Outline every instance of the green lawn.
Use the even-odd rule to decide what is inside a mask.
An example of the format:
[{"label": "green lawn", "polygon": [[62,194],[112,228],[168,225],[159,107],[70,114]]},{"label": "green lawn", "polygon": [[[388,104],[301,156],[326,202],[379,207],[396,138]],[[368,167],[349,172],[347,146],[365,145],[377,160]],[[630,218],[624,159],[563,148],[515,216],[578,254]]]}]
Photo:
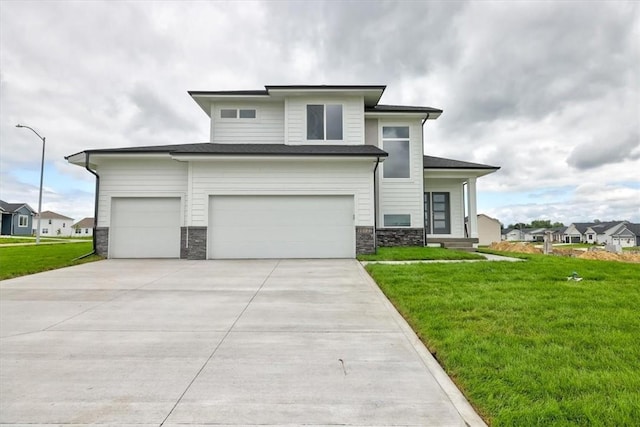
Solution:
[{"label": "green lawn", "polygon": [[95,255],[79,260],[73,260],[92,251],[92,242],[82,243],[73,243],[49,245],[27,246],[0,247],[0,280],[3,280],[15,277],[87,262],[94,261],[101,259],[100,257]]},{"label": "green lawn", "polygon": [[[369,264],[366,268],[485,420],[495,426],[634,426],[640,424],[640,265],[537,255],[517,255],[527,257],[527,262],[513,263],[505,262],[393,265]],[[566,281],[575,270],[583,281]]]},{"label": "green lawn", "polygon": [[[0,244],[26,243],[34,243],[35,245],[36,239],[37,238],[33,237],[0,237]],[[44,238],[40,238],[41,242],[51,241],[55,241],[57,239]]]},{"label": "green lawn", "polygon": [[370,261],[391,260],[395,261],[416,260],[461,260],[484,259],[482,256],[472,253],[456,250],[433,247],[379,247],[377,253],[373,255],[358,255],[358,260],[365,261]]}]

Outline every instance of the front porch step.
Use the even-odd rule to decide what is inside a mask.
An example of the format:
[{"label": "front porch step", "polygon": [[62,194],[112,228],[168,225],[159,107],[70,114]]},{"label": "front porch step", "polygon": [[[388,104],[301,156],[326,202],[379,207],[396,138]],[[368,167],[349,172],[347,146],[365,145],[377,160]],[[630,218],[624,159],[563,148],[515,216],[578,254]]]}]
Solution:
[{"label": "front porch step", "polygon": [[439,244],[441,248],[460,250],[471,252],[477,251],[477,248],[474,247],[474,243],[478,243],[478,239],[476,238],[428,238],[427,243],[435,244]]},{"label": "front porch step", "polygon": [[441,242],[441,247],[448,249],[462,250],[463,251],[473,252],[477,251],[477,248],[474,248],[472,243],[466,242],[443,242],[442,244]]}]

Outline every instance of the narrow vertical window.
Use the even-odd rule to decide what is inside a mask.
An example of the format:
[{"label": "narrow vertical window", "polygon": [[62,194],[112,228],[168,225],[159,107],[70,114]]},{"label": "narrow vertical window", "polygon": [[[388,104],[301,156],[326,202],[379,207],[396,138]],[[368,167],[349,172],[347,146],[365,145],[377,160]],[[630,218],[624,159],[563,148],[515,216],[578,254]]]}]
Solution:
[{"label": "narrow vertical window", "polygon": [[409,126],[385,126],[383,129],[383,148],[389,155],[383,164],[383,178],[410,178],[410,151],[409,130]]},{"label": "narrow vertical window", "polygon": [[324,140],[324,105],[307,105],[307,140]]}]

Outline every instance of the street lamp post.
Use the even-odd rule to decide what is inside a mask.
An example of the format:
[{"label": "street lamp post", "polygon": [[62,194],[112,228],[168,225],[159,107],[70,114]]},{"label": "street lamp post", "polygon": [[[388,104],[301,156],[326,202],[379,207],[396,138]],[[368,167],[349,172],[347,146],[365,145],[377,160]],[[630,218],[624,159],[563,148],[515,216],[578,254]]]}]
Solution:
[{"label": "street lamp post", "polygon": [[19,124],[17,124],[16,127],[21,128],[26,128],[30,130],[38,136],[42,141],[42,154],[40,176],[39,201],[38,204],[38,217],[36,235],[36,245],[40,245],[41,223],[42,202],[43,184],[43,173],[44,169],[45,149],[45,137],[43,137],[36,131],[33,128]]}]

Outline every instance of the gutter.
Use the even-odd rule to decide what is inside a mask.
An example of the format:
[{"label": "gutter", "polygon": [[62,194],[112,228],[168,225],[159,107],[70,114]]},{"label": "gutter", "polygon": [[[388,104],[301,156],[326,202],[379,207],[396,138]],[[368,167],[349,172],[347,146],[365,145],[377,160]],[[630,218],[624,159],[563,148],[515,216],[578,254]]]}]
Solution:
[{"label": "gutter", "polygon": [[380,155],[376,159],[376,163],[373,171],[374,201],[374,228],[373,232],[374,248],[374,253],[377,253],[377,235],[378,213],[377,190],[377,177],[376,173],[380,162]]},{"label": "gutter", "polygon": [[[423,185],[423,189],[422,193],[423,199],[422,203],[423,207],[423,246],[427,247],[427,238],[425,219],[424,214],[425,216],[424,208],[425,204],[424,195],[425,191],[424,184],[424,165],[422,169],[423,170],[422,177],[421,177]],[[424,126],[430,116],[430,113],[427,113],[427,115],[421,124],[422,129],[422,133],[421,135],[422,139],[423,153],[423,159],[424,157],[424,148],[425,150],[424,141]]]},{"label": "gutter", "polygon": [[97,254],[96,231],[98,219],[98,202],[100,183],[100,176],[93,170],[89,166],[89,162],[90,154],[87,152],[85,152],[85,169],[95,176],[96,180],[94,202],[94,218],[93,237],[92,242],[93,246],[92,248],[92,252],[89,253],[76,258],[76,260],[85,258],[92,255]]}]

